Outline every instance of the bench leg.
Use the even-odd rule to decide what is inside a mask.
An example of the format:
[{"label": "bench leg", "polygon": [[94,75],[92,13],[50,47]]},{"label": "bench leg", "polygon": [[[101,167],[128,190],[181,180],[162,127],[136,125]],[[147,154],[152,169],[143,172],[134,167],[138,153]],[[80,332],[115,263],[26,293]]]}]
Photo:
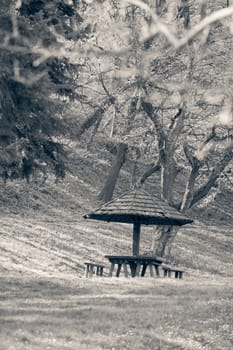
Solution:
[{"label": "bench leg", "polygon": [[102,276],[103,274],[103,267],[101,266],[97,266],[96,273],[97,276]]},{"label": "bench leg", "polygon": [[108,277],[112,277],[113,271],[114,271],[115,263],[111,263],[110,271],[109,272]]},{"label": "bench leg", "polygon": [[86,277],[87,279],[89,272],[89,265],[86,265],[85,268],[84,277]]}]

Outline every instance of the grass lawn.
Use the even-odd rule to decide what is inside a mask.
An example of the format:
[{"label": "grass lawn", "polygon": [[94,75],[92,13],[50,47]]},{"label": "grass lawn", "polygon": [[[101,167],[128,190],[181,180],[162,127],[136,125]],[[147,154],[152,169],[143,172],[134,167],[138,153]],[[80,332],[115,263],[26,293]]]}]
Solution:
[{"label": "grass lawn", "polygon": [[89,350],[111,349],[122,350],[131,349],[142,350],[209,349],[214,350],[233,349],[232,278],[214,276],[195,278],[188,278],[181,280],[157,278],[118,278],[94,277],[89,279],[78,277],[74,274],[66,274],[37,276],[29,274],[22,274],[0,276],[0,345],[1,350],[26,349],[57,349]]}]

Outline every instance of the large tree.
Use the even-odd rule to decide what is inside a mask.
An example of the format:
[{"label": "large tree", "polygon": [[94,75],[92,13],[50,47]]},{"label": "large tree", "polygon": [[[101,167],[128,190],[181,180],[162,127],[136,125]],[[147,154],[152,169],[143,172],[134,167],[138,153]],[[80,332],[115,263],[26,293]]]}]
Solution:
[{"label": "large tree", "polygon": [[[93,4],[88,14],[93,24],[93,39],[96,43],[95,48],[89,46],[87,49],[93,61],[98,57],[98,73],[94,84],[105,96],[103,107],[112,95],[114,113],[108,113],[111,103],[98,114],[97,130],[103,133],[109,132],[110,136],[122,141],[136,144],[147,150],[148,139],[157,144],[153,149],[157,154],[150,152],[151,166],[139,180],[141,184],[154,171],[160,171],[161,196],[170,204],[184,212],[201,201],[216,190],[222,174],[232,166],[233,145],[232,140],[232,103],[233,93],[231,79],[232,74],[231,61],[233,47],[231,18],[233,10],[226,2],[218,0],[215,4],[199,1],[194,4],[189,1],[170,1],[148,2],[132,0],[119,2],[105,2],[103,4]],[[170,247],[176,233],[170,226],[157,229],[155,237],[154,252],[160,255],[169,255]],[[185,184],[183,192],[178,186],[181,181],[177,181],[178,176]],[[93,14],[101,11],[105,16],[94,18]],[[154,138],[143,137],[149,134],[154,131]],[[112,30],[106,31],[111,26]]]}]

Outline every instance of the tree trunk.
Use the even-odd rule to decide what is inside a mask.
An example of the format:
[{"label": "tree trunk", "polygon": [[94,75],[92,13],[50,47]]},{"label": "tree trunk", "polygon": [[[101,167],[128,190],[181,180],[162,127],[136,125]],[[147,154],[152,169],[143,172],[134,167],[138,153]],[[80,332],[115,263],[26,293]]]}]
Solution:
[{"label": "tree trunk", "polygon": [[110,170],[106,181],[104,186],[98,196],[98,199],[102,200],[103,202],[107,202],[111,200],[112,198],[116,183],[121,169],[125,161],[128,148],[127,144],[121,143],[120,143],[117,148],[117,152],[116,157]]},{"label": "tree trunk", "polygon": [[173,194],[174,184],[179,171],[178,167],[176,163],[172,157],[169,158],[166,161],[162,162],[161,171],[161,198],[165,200],[171,205],[172,205],[173,201]]},{"label": "tree trunk", "polygon": [[174,240],[175,239],[178,228],[174,226],[169,226],[165,225],[163,226],[158,226],[155,231],[154,235],[154,239],[152,243],[151,250],[152,250],[154,255],[161,257],[165,257],[169,259],[171,255],[171,247]]}]

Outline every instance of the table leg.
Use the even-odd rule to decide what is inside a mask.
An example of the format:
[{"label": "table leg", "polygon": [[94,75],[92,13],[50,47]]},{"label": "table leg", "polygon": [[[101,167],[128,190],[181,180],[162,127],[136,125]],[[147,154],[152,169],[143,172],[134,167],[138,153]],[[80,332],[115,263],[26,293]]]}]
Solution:
[{"label": "table leg", "polygon": [[111,265],[108,277],[112,277],[113,271],[114,271],[115,263],[111,263]]},{"label": "table leg", "polygon": [[145,277],[144,276],[146,272],[147,266],[148,265],[144,264],[142,269],[141,276],[141,277]]},{"label": "table leg", "polygon": [[134,263],[132,263],[130,264],[131,276],[134,277],[135,277],[136,273],[136,266],[138,266]]},{"label": "table leg", "polygon": [[149,264],[150,276],[150,277],[154,277],[153,265],[151,264]]},{"label": "table leg", "polygon": [[120,275],[122,264],[120,263],[119,262],[117,270],[116,277],[119,277]]},{"label": "table leg", "polygon": [[137,263],[136,270],[136,277],[139,277],[140,273],[141,264],[139,263]]},{"label": "table leg", "polygon": [[159,266],[158,265],[154,265],[156,274],[157,277],[161,276],[160,275],[159,270]]},{"label": "table leg", "polygon": [[125,277],[128,278],[128,273],[127,264],[125,263],[123,263],[123,268]]}]

